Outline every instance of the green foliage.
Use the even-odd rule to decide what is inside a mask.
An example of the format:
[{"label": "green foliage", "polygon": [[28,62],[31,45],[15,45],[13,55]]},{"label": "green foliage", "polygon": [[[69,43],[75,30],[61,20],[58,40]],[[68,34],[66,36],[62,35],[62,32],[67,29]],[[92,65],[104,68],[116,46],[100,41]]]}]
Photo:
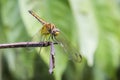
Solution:
[{"label": "green foliage", "polygon": [[[49,52],[45,53],[45,52],[38,55],[38,51],[33,49],[8,49],[0,50],[0,79],[5,80],[49,80],[104,80],[109,80],[107,79],[115,80],[119,80],[120,71],[120,62],[119,64],[120,56],[120,27],[119,6],[116,0],[82,0],[84,1],[78,0],[0,0],[0,43],[7,43],[27,41],[31,41],[31,37],[39,31],[39,30],[42,26],[35,18],[28,13],[28,10],[33,10],[37,14],[43,19],[48,22],[54,23],[64,34],[70,42],[69,45],[80,46],[81,54],[82,52],[83,59],[81,63],[75,63],[71,61],[68,61],[68,60],[63,52],[55,47],[55,67],[54,72],[51,76],[48,71],[49,69]],[[79,50],[79,47],[76,48]]]}]

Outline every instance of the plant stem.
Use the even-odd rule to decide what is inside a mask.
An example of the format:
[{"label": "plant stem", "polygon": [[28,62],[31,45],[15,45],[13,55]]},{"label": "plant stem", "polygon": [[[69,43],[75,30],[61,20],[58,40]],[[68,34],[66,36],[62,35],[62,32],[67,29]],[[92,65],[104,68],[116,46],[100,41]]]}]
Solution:
[{"label": "plant stem", "polygon": [[[45,47],[50,46],[51,42],[19,42],[17,43],[12,43],[4,44],[0,44],[0,49],[9,48],[14,48],[27,47]],[[55,43],[53,44],[57,44],[59,43]]]}]

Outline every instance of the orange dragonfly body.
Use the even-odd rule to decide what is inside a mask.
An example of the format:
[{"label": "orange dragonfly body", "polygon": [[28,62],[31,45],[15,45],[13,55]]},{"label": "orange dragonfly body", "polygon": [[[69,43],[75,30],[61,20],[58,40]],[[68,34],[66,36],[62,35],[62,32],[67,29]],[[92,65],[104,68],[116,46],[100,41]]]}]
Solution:
[{"label": "orange dragonfly body", "polygon": [[43,36],[48,36],[49,35],[53,38],[59,34],[60,30],[57,28],[56,28],[54,24],[45,22],[43,19],[42,19],[32,11],[29,11],[29,13],[35,17],[43,26],[40,31],[40,34]]},{"label": "orange dragonfly body", "polygon": [[[43,26],[39,31],[39,34],[40,32],[41,36],[44,36],[46,38],[48,36],[54,41],[58,42],[62,47],[64,51],[64,52],[68,54],[68,56],[73,57],[71,58],[78,62],[81,62],[82,58],[81,54],[79,53],[80,52],[75,49],[72,48],[74,47],[70,47],[69,44],[66,44],[62,42],[64,41],[60,41],[56,39],[56,36],[59,36],[60,32],[60,31],[54,24],[50,23],[49,23],[45,21],[32,11],[29,11],[29,13],[35,17]],[[70,48],[67,48],[68,47]]]}]

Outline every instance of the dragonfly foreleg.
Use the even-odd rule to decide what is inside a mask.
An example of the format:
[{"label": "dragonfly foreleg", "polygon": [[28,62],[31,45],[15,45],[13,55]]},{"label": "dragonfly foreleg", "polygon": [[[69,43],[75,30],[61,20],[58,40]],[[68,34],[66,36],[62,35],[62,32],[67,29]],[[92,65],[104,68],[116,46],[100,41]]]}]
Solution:
[{"label": "dragonfly foreleg", "polygon": [[59,42],[55,36],[51,36],[52,40],[57,43],[60,44],[62,42]]}]

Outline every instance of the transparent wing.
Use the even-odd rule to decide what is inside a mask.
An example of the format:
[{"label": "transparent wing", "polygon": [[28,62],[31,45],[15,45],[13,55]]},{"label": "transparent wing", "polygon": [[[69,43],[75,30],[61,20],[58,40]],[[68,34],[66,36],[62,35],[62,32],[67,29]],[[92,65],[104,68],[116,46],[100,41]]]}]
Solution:
[{"label": "transparent wing", "polygon": [[56,38],[56,39],[59,43],[60,49],[61,47],[64,52],[66,56],[67,55],[70,61],[71,60],[77,62],[81,62],[82,58],[81,53],[80,55],[79,47],[75,44],[79,44],[77,42],[72,44],[72,40],[71,42],[68,38],[67,40],[67,36],[66,38],[65,35],[62,33],[60,33]]},{"label": "transparent wing", "polygon": [[44,37],[41,35],[40,30],[35,34],[34,34],[31,40],[33,42],[39,42],[44,40]]},{"label": "transparent wing", "polygon": [[[26,40],[29,42],[40,42],[44,40],[44,37],[42,35],[41,37],[40,30],[32,36],[29,40],[30,41]],[[41,47],[36,47],[38,48],[34,47],[29,47],[25,49],[28,49],[28,53],[29,52],[33,51],[37,49],[37,50],[41,50]]]}]

